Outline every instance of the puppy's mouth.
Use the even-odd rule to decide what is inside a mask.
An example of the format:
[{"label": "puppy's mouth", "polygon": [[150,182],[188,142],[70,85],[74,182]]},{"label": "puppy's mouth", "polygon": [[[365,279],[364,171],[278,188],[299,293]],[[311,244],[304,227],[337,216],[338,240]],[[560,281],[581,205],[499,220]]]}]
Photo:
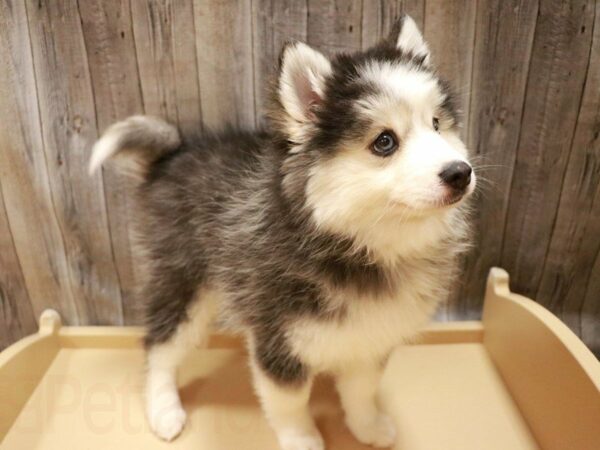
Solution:
[{"label": "puppy's mouth", "polygon": [[434,203],[434,208],[438,208],[442,209],[444,208],[453,207],[460,203],[462,200],[469,196],[469,192],[463,191],[465,192],[450,193],[446,195],[439,200]]},{"label": "puppy's mouth", "polygon": [[403,202],[394,202],[395,205],[400,207],[404,210],[409,209],[415,216],[427,215],[446,208],[450,208],[455,206],[468,196],[468,192],[458,194],[450,195],[441,198],[439,198],[418,206],[414,206]]},{"label": "puppy's mouth", "polygon": [[446,207],[456,205],[464,199],[470,196],[474,190],[473,183],[465,187],[467,188],[460,190],[448,190],[445,196],[444,195],[439,203],[439,207]]},{"label": "puppy's mouth", "polygon": [[413,205],[400,201],[392,202],[397,206],[401,207],[402,212],[407,209],[417,216],[430,214],[443,209],[455,207],[463,200],[470,196],[471,192],[470,189],[458,192],[449,192],[445,195],[430,199],[431,200],[420,205]]},{"label": "puppy's mouth", "polygon": [[450,206],[459,203],[466,195],[466,193],[458,193],[460,194],[455,194],[448,196],[442,200],[440,206]]}]

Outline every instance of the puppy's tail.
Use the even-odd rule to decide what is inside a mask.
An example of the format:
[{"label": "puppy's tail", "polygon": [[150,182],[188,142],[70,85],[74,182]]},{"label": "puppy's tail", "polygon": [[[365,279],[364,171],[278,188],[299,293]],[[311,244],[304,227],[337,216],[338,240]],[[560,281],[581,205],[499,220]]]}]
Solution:
[{"label": "puppy's tail", "polygon": [[145,179],[152,164],[161,157],[177,149],[181,144],[180,135],[176,127],[158,118],[147,116],[136,115],[111,125],[94,145],[89,164],[89,173],[92,174],[109,159],[114,159],[117,167],[125,173],[141,180]]}]

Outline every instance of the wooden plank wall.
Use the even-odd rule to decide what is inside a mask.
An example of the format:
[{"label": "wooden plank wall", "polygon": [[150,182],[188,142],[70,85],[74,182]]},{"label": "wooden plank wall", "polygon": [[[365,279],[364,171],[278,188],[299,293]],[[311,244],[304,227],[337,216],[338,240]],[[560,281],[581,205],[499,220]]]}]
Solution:
[{"label": "wooden plank wall", "polygon": [[0,348],[35,330],[37,317],[47,306],[57,309],[68,324],[139,324],[140,310],[133,297],[137,269],[131,250],[129,182],[108,170],[89,179],[85,170],[91,144],[111,122],[137,112],[163,116],[186,130],[218,127],[225,122],[248,126],[263,123],[262,110],[281,46],[288,39],[303,40],[327,53],[367,48],[388,32],[394,16],[409,12],[423,30],[441,73],[451,80],[459,94],[464,126],[462,133],[473,153],[482,185],[475,202],[474,220],[478,243],[463,261],[464,273],[438,316],[445,320],[479,317],[485,276],[491,265],[503,265],[512,275],[512,289],[533,297],[559,315],[596,353],[600,350],[600,6],[593,0],[281,0],[5,0],[0,3],[0,161]]}]

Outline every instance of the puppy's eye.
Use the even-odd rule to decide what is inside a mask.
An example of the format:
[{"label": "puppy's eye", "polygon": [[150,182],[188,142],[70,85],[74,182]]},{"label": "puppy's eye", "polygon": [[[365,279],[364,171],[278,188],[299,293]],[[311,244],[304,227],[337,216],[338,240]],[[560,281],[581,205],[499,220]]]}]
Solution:
[{"label": "puppy's eye", "polygon": [[439,131],[439,119],[435,117],[434,117],[432,121],[432,124],[435,131]]},{"label": "puppy's eye", "polygon": [[383,157],[388,156],[395,152],[398,147],[397,139],[394,133],[390,131],[385,131],[380,134],[372,144],[371,147],[372,152],[378,156],[382,156]]}]

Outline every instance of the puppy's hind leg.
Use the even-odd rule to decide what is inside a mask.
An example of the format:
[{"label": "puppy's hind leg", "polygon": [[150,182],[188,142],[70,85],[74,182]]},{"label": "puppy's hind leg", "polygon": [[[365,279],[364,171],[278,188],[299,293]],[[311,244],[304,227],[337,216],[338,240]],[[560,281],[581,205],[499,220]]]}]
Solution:
[{"label": "puppy's hind leg", "polygon": [[215,316],[216,308],[214,297],[210,296],[207,291],[200,289],[186,309],[187,314],[174,326],[168,338],[157,342],[152,340],[152,323],[151,321],[147,342],[146,410],[148,419],[153,432],[162,439],[169,441],[178,436],[184,427],[186,419],[186,414],[182,407],[177,387],[176,373],[179,365],[190,349],[205,344],[209,334],[210,324]]}]

